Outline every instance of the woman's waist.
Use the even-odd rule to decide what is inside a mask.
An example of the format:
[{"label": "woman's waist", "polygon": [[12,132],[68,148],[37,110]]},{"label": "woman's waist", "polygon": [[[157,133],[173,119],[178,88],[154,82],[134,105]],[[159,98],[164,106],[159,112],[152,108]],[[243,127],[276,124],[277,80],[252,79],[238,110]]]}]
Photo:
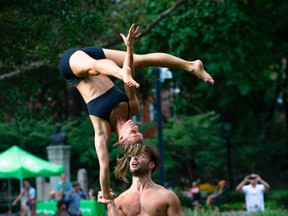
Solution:
[{"label": "woman's waist", "polygon": [[84,83],[82,84],[83,81],[82,81],[78,84],[77,88],[84,100],[86,104],[90,102],[92,100],[99,97],[104,94],[110,89],[114,86],[113,82],[108,84],[102,85],[104,84],[99,85],[95,84],[91,85],[88,85]]}]

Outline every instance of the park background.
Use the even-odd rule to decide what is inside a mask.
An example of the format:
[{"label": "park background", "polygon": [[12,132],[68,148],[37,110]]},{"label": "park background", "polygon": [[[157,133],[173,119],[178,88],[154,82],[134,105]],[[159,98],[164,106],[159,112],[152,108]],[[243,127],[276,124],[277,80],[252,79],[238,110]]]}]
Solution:
[{"label": "park background", "polygon": [[[132,22],[139,26],[143,36],[135,42],[134,53],[165,52],[190,60],[202,59],[206,70],[214,77],[215,85],[210,85],[185,72],[171,69],[173,75],[172,79],[166,79],[160,84],[163,94],[162,105],[164,160],[165,182],[174,187],[190,187],[193,180],[200,179],[202,183],[208,182],[216,185],[219,180],[224,179],[228,182],[235,201],[244,200],[243,196],[235,194],[234,188],[249,173],[256,172],[271,185],[271,190],[266,196],[276,201],[278,207],[287,205],[288,159],[288,106],[287,60],[288,36],[288,2],[284,0],[273,1],[265,0],[160,0],[125,0],[56,1],[50,0],[28,1],[0,1],[0,39],[0,153],[15,144],[42,158],[47,159],[46,147],[50,144],[50,138],[56,122],[62,122],[62,130],[68,134],[68,143],[71,147],[71,179],[75,179],[77,170],[81,168],[87,169],[90,187],[99,187],[98,180],[99,168],[94,146],[94,133],[83,101],[76,89],[66,84],[59,74],[58,64],[61,53],[71,47],[99,46],[125,50],[119,32],[126,34]],[[136,71],[136,80],[142,85],[137,91],[143,110],[136,119],[145,135],[147,144],[157,145],[156,78],[154,67]],[[113,145],[117,141],[114,135],[110,145],[110,164],[112,170],[120,153]],[[117,180],[111,171],[112,189],[119,193],[129,186]],[[19,183],[15,181],[14,194],[19,193]],[[160,183],[158,171],[154,177],[156,182]],[[123,82],[114,80],[119,87],[123,87]],[[150,107],[148,114],[144,112],[146,106]]]}]

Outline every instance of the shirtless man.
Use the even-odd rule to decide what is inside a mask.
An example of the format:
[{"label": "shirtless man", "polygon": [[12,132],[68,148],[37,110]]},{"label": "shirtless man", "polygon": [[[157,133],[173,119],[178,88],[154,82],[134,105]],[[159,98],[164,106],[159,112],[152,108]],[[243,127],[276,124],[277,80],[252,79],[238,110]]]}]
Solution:
[{"label": "shirtless man", "polygon": [[101,192],[99,192],[98,197],[98,201],[107,204],[108,214],[110,216],[178,216],[182,216],[181,205],[179,200],[175,193],[167,189],[160,185],[154,183],[151,177],[156,168],[160,167],[160,158],[157,152],[150,146],[146,146],[145,153],[135,157],[132,157],[130,161],[130,171],[132,175],[132,184],[129,189],[124,192],[118,197],[113,201],[113,200],[104,199]]}]

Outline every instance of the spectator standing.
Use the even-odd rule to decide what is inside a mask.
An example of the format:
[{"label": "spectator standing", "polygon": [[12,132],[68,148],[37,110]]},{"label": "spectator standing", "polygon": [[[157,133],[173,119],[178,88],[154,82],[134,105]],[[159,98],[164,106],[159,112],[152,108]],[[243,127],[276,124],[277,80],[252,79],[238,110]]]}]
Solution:
[{"label": "spectator standing", "polygon": [[218,182],[218,190],[214,193],[210,195],[206,198],[206,204],[207,206],[211,205],[214,200],[215,203],[215,199],[217,201],[219,201],[219,198],[218,200],[216,199],[220,197],[219,196],[223,194],[225,185],[226,185],[226,181],[224,180],[222,180]]},{"label": "spectator standing", "polygon": [[89,197],[89,200],[97,200],[98,196],[98,190],[93,188],[90,188],[88,193]]},{"label": "spectator standing", "polygon": [[57,201],[56,196],[56,191],[55,190],[51,190],[49,193],[49,196],[48,201]]},{"label": "spectator standing", "polygon": [[193,181],[192,184],[192,186],[190,190],[190,197],[191,195],[193,205],[199,205],[200,203],[201,196],[200,193],[200,189],[198,185],[198,182],[197,181]]},{"label": "spectator standing", "polygon": [[[247,213],[248,212],[264,211],[265,210],[264,203],[264,192],[270,189],[270,185],[265,181],[257,174],[254,174],[254,173],[247,176],[242,180],[236,188],[237,191],[245,194],[245,201]],[[248,186],[244,184],[249,183]]]},{"label": "spectator standing", "polygon": [[64,199],[66,193],[71,189],[71,185],[70,181],[66,180],[66,178],[65,174],[61,174],[60,178],[62,179],[57,183],[56,187],[57,195],[57,200],[61,200]]},{"label": "spectator standing", "polygon": [[25,180],[23,182],[23,187],[21,191],[12,204],[15,205],[16,205],[19,200],[21,200],[21,216],[25,216],[26,214],[29,216],[34,216],[35,214],[35,205],[36,189],[31,186],[29,181]]},{"label": "spectator standing", "polygon": [[57,204],[57,211],[54,216],[69,216],[69,213],[68,213],[66,208],[68,207],[66,206],[65,202],[61,201],[58,201]]},{"label": "spectator standing", "polygon": [[73,186],[65,195],[65,199],[64,200],[66,204],[67,206],[68,204],[68,208],[67,208],[69,215],[74,216],[81,216],[82,214],[80,210],[80,200],[83,199],[87,199],[87,197],[86,193],[82,192],[80,183],[79,182],[75,182],[74,181]]}]

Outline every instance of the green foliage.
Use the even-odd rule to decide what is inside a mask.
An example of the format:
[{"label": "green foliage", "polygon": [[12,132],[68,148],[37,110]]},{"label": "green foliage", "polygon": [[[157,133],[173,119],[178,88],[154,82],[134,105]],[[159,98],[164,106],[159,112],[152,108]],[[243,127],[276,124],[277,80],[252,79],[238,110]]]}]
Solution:
[{"label": "green foliage", "polygon": [[268,192],[268,194],[267,198],[270,200],[276,201],[275,202],[278,207],[279,207],[283,208],[288,209],[288,191],[286,190],[272,190]]},{"label": "green foliage", "polygon": [[103,12],[107,5],[106,1],[79,1],[67,2],[66,0],[60,1],[54,1],[43,0],[39,1],[6,1],[1,3],[0,17],[2,29],[1,33],[1,46],[2,48],[0,65],[7,67],[10,66],[25,64],[34,60],[54,60],[58,59],[59,51],[62,51],[68,47],[74,46],[91,44],[97,34],[103,31]]},{"label": "green foliage", "polygon": [[[207,210],[209,211],[203,210],[195,210],[193,211],[189,209],[183,213],[183,216],[214,216],[219,215],[219,212],[216,210]],[[287,215],[287,211],[285,211],[280,209],[278,210],[267,210],[264,212],[253,213],[253,216],[283,216]],[[220,212],[220,215],[232,216],[240,216],[247,213],[240,212],[236,212],[232,211],[233,212],[226,212],[222,214]]]},{"label": "green foliage", "polygon": [[23,149],[44,159],[48,159],[47,158],[46,146],[50,144],[50,137],[53,131],[53,125],[49,122],[41,121],[30,124],[24,121],[16,122],[18,121],[14,121],[9,124],[5,123],[0,123],[0,152],[4,151],[14,145],[20,146]]},{"label": "green foliage", "polygon": [[224,194],[223,195],[221,198],[221,202],[224,203],[234,203],[239,202],[243,203],[244,199],[244,195],[243,194],[236,191],[237,190],[231,190],[233,191],[229,191]]},{"label": "green foliage", "polygon": [[[284,110],[288,110],[285,104],[276,103],[282,96],[283,102],[287,101],[287,86],[284,78],[288,70],[282,67],[281,59],[287,55],[288,43],[287,38],[287,19],[282,19],[287,16],[288,3],[284,0],[275,1],[263,0],[252,1],[216,0],[207,1],[187,0],[178,8],[150,29],[150,24],[162,13],[174,5],[175,0],[103,1],[23,1],[1,1],[0,14],[1,31],[0,76],[19,71],[18,75],[0,80],[0,115],[1,145],[2,151],[15,143],[36,152],[35,146],[41,146],[40,156],[45,156],[45,149],[55,121],[62,121],[64,130],[67,131],[72,148],[73,168],[87,167],[92,180],[98,179],[98,164],[94,147],[93,128],[86,114],[80,115],[81,111],[86,111],[85,105],[79,95],[60,79],[57,67],[60,53],[67,48],[106,44],[118,38],[120,32],[125,33],[133,21],[140,26],[140,30],[148,28],[147,34],[135,43],[135,53],[167,52],[189,60],[198,58],[202,60],[206,69],[214,78],[216,82],[213,87],[196,79],[192,75],[173,69],[173,84],[181,90],[172,106],[178,116],[168,120],[164,130],[165,162],[166,177],[171,180],[176,176],[192,178],[199,176],[221,178],[227,174],[225,158],[226,148],[220,130],[219,120],[222,113],[228,112],[232,115],[235,127],[231,138],[233,171],[235,176],[245,175],[249,172],[258,172],[267,176],[273,185],[280,187],[287,181],[287,175],[282,172],[287,166],[287,128]],[[155,75],[152,68],[137,71],[137,80],[142,84],[138,92],[143,100],[154,94],[153,90]],[[109,147],[112,170],[119,152],[111,145],[117,141],[114,135]],[[36,69],[23,68],[39,61],[48,63]],[[156,138],[145,142],[156,145]],[[164,84],[163,89],[171,86]],[[122,44],[114,47],[123,48]]]},{"label": "green foliage", "polygon": [[[193,116],[181,116],[181,118],[170,118],[166,124],[163,131],[164,155],[164,167],[167,174],[167,181],[180,181],[172,177],[177,176],[181,176],[181,173],[185,173],[186,177],[192,179],[192,177],[198,177],[217,170],[217,174],[214,172],[216,178],[222,178],[222,177],[226,171],[223,165],[225,162],[225,157],[226,149],[223,147],[224,143],[220,136],[219,138],[220,129],[219,116],[213,112],[207,112],[209,113],[200,114]],[[156,143],[156,138],[151,139],[146,139],[146,143]],[[191,167],[195,164],[192,170]]]},{"label": "green foliage", "polygon": [[[0,89],[1,102],[10,108],[7,113],[4,114],[4,111],[0,117],[3,121],[8,119],[10,114],[14,117],[18,116],[18,119],[24,119],[25,116],[31,116],[31,121],[33,121],[33,117],[35,117],[27,105],[27,100],[28,102],[31,98],[32,100],[31,95],[35,94],[39,87],[38,82],[34,79],[20,76],[18,79],[14,80],[14,82],[13,83],[9,82],[1,82]],[[33,101],[30,102],[33,103]]]}]

